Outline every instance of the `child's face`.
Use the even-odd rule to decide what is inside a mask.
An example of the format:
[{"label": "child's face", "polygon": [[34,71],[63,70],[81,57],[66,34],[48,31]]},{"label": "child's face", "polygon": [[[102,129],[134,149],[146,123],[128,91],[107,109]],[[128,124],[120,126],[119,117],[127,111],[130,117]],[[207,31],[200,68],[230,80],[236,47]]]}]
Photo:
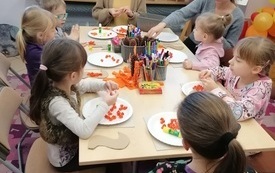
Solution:
[{"label": "child's face", "polygon": [[51,12],[56,16],[57,21],[57,25],[55,26],[60,27],[62,28],[64,25],[66,21],[67,16],[66,9],[65,7],[61,5],[61,6],[58,7]]},{"label": "child's face", "polygon": [[197,22],[195,23],[194,32],[194,38],[195,40],[201,42],[199,41],[203,41],[204,37],[204,33],[205,34],[202,30]]},{"label": "child's face", "polygon": [[54,28],[52,28],[49,30],[44,34],[43,41],[44,44],[48,42],[49,41],[54,39],[56,33],[56,29]]},{"label": "child's face", "polygon": [[234,51],[234,55],[232,59],[230,60],[229,61],[229,67],[233,74],[233,75],[243,77],[245,77],[252,74],[252,69],[253,69],[252,65],[248,64],[245,60],[241,59],[236,51]]}]

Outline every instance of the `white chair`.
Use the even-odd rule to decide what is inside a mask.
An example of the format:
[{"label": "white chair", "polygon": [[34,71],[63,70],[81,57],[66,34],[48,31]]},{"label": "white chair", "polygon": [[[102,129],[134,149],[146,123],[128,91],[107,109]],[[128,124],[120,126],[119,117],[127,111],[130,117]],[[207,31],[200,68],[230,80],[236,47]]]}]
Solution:
[{"label": "white chair", "polygon": [[10,127],[12,122],[12,120],[16,111],[19,107],[22,101],[22,97],[15,91],[12,88],[8,87],[2,87],[0,93],[0,119],[1,117],[0,126],[0,132],[1,130],[0,137],[0,162],[5,165],[5,166],[11,170],[16,173],[21,173],[21,171],[9,162],[5,160],[9,154],[11,148],[10,147],[8,140]]},{"label": "white chair", "polygon": [[[39,130],[38,126],[32,121],[31,120],[28,115],[29,111],[28,104],[28,98],[24,98],[26,99],[20,104],[20,119],[22,124],[26,127],[26,131],[25,132],[22,136],[18,144],[18,149],[17,147],[18,155],[19,168],[21,171],[23,170],[22,161],[21,146],[27,134],[31,131],[38,132]],[[2,85],[11,87],[10,83],[9,83],[7,78],[9,71],[12,73],[22,82],[30,89],[31,87],[15,70],[11,68],[11,63],[4,55],[0,53],[0,83],[2,83]]]}]

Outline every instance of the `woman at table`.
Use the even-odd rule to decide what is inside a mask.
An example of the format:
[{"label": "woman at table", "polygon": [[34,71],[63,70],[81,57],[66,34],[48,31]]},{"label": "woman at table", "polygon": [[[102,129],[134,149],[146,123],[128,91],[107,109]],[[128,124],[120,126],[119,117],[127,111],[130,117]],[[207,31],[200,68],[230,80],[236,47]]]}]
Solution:
[{"label": "woman at table", "polygon": [[92,9],[92,16],[96,19],[104,26],[114,26],[132,24],[136,26],[137,22],[137,16],[141,13],[145,13],[147,12],[146,5],[146,0],[97,0],[96,4],[95,5]]},{"label": "woman at table", "polygon": [[[223,35],[224,39],[223,40],[224,48],[225,50],[233,48],[237,42],[241,34],[244,22],[244,15],[240,8],[239,9],[235,3],[235,0],[193,0],[190,4],[180,9],[175,11],[168,16],[161,22],[157,25],[152,28],[148,31],[148,37],[155,37],[160,34],[160,33],[166,26],[170,27],[176,25],[183,24],[190,19],[200,14],[207,12],[212,12],[217,14],[221,16],[224,16],[230,13],[233,17],[232,23],[227,26]],[[195,54],[197,43],[199,42],[195,41],[193,31],[189,36],[184,42],[185,45]]]},{"label": "woman at table", "polygon": [[204,172],[211,173],[244,173],[246,165],[246,157],[243,149],[240,144],[236,139],[240,126],[235,119],[231,110],[223,100],[213,94],[205,92],[197,92],[189,95],[181,102],[178,108],[177,115],[180,129],[183,139],[182,141],[184,150],[192,150],[192,160],[186,161],[167,162],[159,163],[155,169],[148,173],[200,173]]}]

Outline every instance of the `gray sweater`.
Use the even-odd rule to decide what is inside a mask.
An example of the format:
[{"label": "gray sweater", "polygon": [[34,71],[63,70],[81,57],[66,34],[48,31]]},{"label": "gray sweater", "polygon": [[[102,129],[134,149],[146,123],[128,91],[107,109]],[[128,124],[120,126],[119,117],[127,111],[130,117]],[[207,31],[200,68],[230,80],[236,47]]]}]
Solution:
[{"label": "gray sweater", "polygon": [[[181,24],[183,24],[190,19],[200,14],[207,12],[214,12],[215,6],[215,0],[193,0],[191,3],[184,7],[180,9],[175,11],[168,16],[162,21],[168,25],[169,27]],[[223,41],[224,49],[226,49],[233,48],[236,44],[242,31],[244,22],[244,15],[240,8],[239,9],[238,7],[233,10],[232,14],[233,18],[232,22],[226,28],[223,37],[224,37]],[[189,36],[192,41],[197,44],[199,43],[194,40],[194,38],[193,31]]]}]

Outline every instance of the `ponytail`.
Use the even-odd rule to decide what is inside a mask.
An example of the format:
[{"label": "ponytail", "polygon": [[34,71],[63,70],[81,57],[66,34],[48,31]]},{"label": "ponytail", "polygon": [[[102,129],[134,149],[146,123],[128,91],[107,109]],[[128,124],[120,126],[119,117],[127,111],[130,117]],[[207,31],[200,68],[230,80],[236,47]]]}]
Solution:
[{"label": "ponytail", "polygon": [[39,125],[41,120],[41,115],[40,117],[41,111],[41,104],[43,97],[45,93],[48,89],[50,85],[50,81],[47,76],[47,71],[43,70],[39,70],[38,74],[37,74],[31,89],[30,105],[33,105],[31,106],[30,107],[30,111],[29,115],[32,120],[37,124]]},{"label": "ponytail", "polygon": [[239,142],[235,139],[233,139],[228,145],[228,151],[225,155],[221,160],[217,166],[213,173],[243,173],[245,172],[246,158],[244,151],[242,147]]},{"label": "ponytail", "polygon": [[232,19],[232,15],[230,14],[226,14],[226,15],[221,17],[222,21],[224,25],[225,28],[227,26],[231,23]]},{"label": "ponytail", "polygon": [[19,30],[16,37],[16,42],[20,57],[24,63],[26,61],[25,59],[26,43],[25,38],[24,40],[23,32],[25,32],[21,29],[19,29]]}]

